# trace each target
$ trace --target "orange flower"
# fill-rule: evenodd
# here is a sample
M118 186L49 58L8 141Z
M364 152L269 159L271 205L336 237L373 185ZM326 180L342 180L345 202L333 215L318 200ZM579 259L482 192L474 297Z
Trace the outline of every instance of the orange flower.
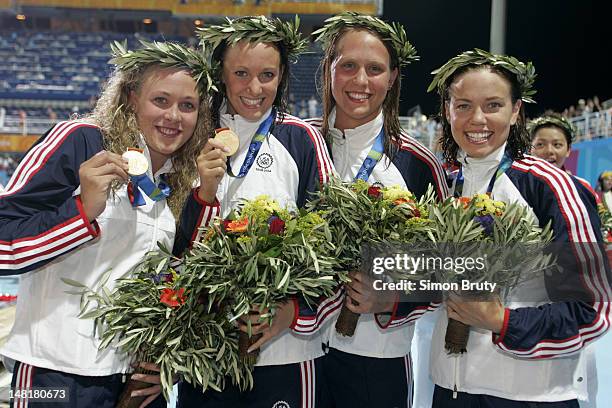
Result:
M237 233L246 232L249 224L249 221L246 217L240 220L231 221L225 220L224 223L225 231L228 232L232 232Z
M164 288L161 293L160 300L163 303L173 308L178 307L185 303L185 289L181 288L177 290L174 290L170 288Z
M400 197L393 201L393 204L397 206L402 205L400 204L410 203L414 203L414 200L410 199L405 199L407 198Z
M471 203L472 199L469 197L462 197L464 196L460 197L459 196L458 200L463 206L464 209L468 208Z

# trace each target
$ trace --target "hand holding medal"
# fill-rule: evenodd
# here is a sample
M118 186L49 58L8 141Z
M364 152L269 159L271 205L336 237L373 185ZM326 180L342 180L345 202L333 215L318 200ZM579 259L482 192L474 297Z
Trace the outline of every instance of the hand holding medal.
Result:
M216 130L215 140L222 145L227 148L227 151L224 150L227 157L234 155L237 151L239 147L239 139L237 135L233 131L228 128L221 128Z
M130 181L127 188L128 197L133 207L144 206L146 203L142 193L146 194L152 201L159 201L165 199L170 195L171 189L165 180L164 175L159 175L159 184L157 184L148 176L147 172L149 168L149 162L147 158L140 149L130 148L122 154L122 158L127 161L128 167L127 171Z
M82 163L79 169L80 191L80 198L84 212L89 221L92 221L102 213L105 209L109 191L113 182L127 182L128 178L128 165L124 159L117 154L105 151L100 151L88 160Z
M215 200L218 186L223 177L226 173L227 167L227 157L235 154L239 147L239 140L237 135L228 128L217 129L214 139L210 137L197 159L197 165L200 178L200 187L198 193L199 198L208 203L213 203Z

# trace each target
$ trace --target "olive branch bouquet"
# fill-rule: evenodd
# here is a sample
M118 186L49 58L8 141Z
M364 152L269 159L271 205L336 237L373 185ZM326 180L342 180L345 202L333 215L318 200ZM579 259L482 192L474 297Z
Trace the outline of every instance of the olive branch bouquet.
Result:
M173 386L173 376L180 375L193 385L206 389L223 390L227 376L242 389L251 387L253 381L249 368L238 357L238 340L233 327L224 316L211 308L194 288L196 277L184 272L178 274L171 265L178 261L161 245L158 250L150 252L142 263L127 277L117 280L111 290L108 286L109 271L91 288L73 280L63 279L65 283L77 289L67 292L81 296L81 311L79 318L94 319L94 329L100 341L99 349L115 348L126 355L134 362L148 362L156 364L160 369L161 384L164 396L168 400ZM130 380L118 406L138 406L137 398L129 398L132 390L152 385Z
M203 239L194 243L192 250L185 256L184 266L187 273L196 277L193 290L206 296L210 308L216 305L226 314L228 322L233 322L256 309L260 311L260 318L271 324L277 305L288 301L301 302L314 308L321 297L331 296L337 280L343 281L347 280L345 272L339 271L338 262L334 255L337 251L329 228L319 211L298 210L294 212L288 211L266 196L260 196L252 200L243 202L240 208L232 212L224 219L220 219L202 230ZM250 365L256 362L258 350L248 353L248 349L260 336L251 334L250 319L248 325L249 333L240 332L240 357Z
M362 180L351 182L344 182L333 178L318 194L317 198L309 203L309 207L322 211L324 220L328 223L335 242L337 251L335 255L340 269L344 271L358 270L362 263L362 246L369 245L410 243L425 237L432 224L428 217L428 204L435 200L435 194L432 188L419 200L409 191L399 186L383 187L369 184ZM336 323L336 331L345 336L353 336L360 315L352 312L344 304Z
M553 263L553 256L545 251L546 246L552 241L553 233L549 225L540 228L528 208L518 203L507 204L503 202L493 200L486 194L477 194L472 197L448 198L444 202L431 205L429 214L436 227L428 230L428 237L435 247L430 254L444 259L479 258L486 260L486 266L482 268L465 268L459 273L454 268L438 267L434 269L435 278L438 283L455 283L460 287L459 283L464 280L472 283L493 282L503 289L499 294L503 298L509 291L520 283L541 276ZM453 319L449 319L445 343L445 347L450 354L465 353L470 327ZM478 300L486 300L482 293L471 293L467 291L461 295Z

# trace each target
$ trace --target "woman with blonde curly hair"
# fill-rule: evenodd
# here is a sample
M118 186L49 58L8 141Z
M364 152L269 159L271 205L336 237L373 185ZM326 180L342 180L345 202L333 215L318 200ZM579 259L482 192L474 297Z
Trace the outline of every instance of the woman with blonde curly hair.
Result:
M45 388L59 391L54 400L38 403L40 407L69 401L70 406L114 407L122 389L128 361L111 348L100 353L92 319L78 319L80 308L78 296L64 294L68 288L62 279L70 279L91 287L107 272L111 271L109 283L128 273L159 242L172 247L179 213L197 176L195 160L206 140L210 124L207 91L209 87L200 79L208 66L199 54L178 44L166 43L143 43L141 50L129 51L116 42L112 47L116 67L92 113L87 117L59 123L47 132L26 154L0 197L0 274L22 274L14 327L0 354L14 361L12 386L14 390ZM151 387L136 392L148 397L140 406L145 406L155 400L159 404L159 376L140 375L140 380L151 383ZM26 404L31 396L22 394L13 402ZM141 363L142 368L155 369L151 364Z

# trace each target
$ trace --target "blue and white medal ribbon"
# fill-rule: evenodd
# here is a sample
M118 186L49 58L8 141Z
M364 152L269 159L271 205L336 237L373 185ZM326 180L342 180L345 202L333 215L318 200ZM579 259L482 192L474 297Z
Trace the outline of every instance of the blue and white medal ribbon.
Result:
M130 149L121 156L128 161L128 172L130 180L127 189L129 200L133 207L141 206L147 204L141 192L142 191L154 201L159 201L165 199L170 195L171 189L165 179L164 175L160 175L160 181L157 185L150 179L146 173L148 169L148 161L142 152L135 149Z
M362 164L353 181L360 179L367 182L374 168L378 162L382 158L384 149L384 126L377 136L375 141L373 145L366 158Z
M275 119L275 111L273 108L270 115L261 123L251 141L247 154L238 174L236 176L232 171L228 156L227 163L227 174L231 177L242 178L246 176L255 160L263 142L268 134L272 124Z

